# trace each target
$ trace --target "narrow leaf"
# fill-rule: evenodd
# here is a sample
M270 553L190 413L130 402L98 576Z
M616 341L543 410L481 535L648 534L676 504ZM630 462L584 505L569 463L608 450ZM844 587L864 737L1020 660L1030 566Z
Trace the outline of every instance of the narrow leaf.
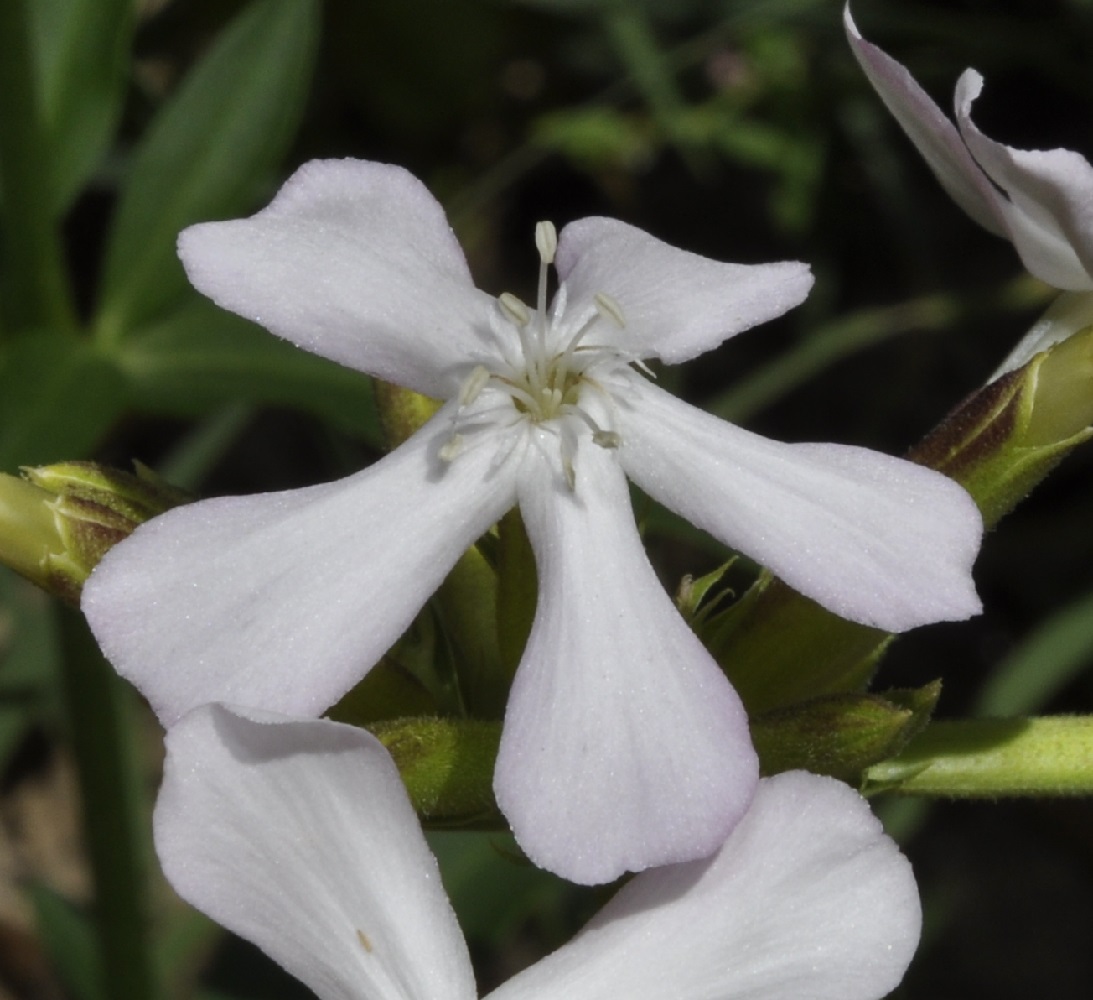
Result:
M129 68L129 55L134 22L134 0L34 0L29 10L37 72L39 112L52 156L48 162L52 209L58 217L64 212L103 156L113 136L122 109Z
M269 173L282 158L298 124L312 69L319 15L316 0L261 0L250 5L227 29L155 119L136 154L129 180L122 195L106 259L98 328L105 340L117 339L142 320L152 316L186 288L185 276L174 252L178 231L193 222L235 215L250 207Z
M119 347L116 360L130 382L133 406L148 412L184 417L198 417L229 403L247 402L291 407L318 416L339 429L379 446L380 433L370 380L362 374L300 350L247 321L217 308L207 300L194 296L164 320L134 332Z
M85 456L93 449L126 405L123 378L111 361L82 339L61 333L37 332L18 338L0 350L0 470L14 471L18 466L45 464L52 461Z

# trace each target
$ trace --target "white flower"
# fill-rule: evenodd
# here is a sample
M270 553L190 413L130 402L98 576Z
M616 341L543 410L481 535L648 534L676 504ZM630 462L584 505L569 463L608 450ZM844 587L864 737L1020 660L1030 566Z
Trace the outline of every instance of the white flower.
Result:
M874 88L951 197L982 227L1011 241L1028 271L1048 284L1064 292L1012 352L991 379L1022 366L1034 355L1093 323L1093 168L1079 153L1064 149L1023 151L990 140L971 122L971 106L983 88L983 77L971 68L959 77L954 96L956 127L943 113L902 66L861 36L846 6L843 18L852 50Z
M982 533L979 515L965 491L935 472L864 449L833 445L775 443L726 424L671 397L642 374L643 358L681 362L800 302L812 283L806 266L793 263L749 267L718 263L674 249L623 223L598 217L536 231L542 262L537 307L477 291L440 207L416 178L396 167L348 160L309 163L289 180L270 206L250 219L194 226L180 237L180 253L193 284L211 298L307 349L447 402L426 426L383 460L347 480L290 492L204 501L156 518L108 554L87 584L82 605L107 656L144 693L167 725L198 704L225 700L278 712L318 715L355 684L394 643L464 550L518 503L537 559L539 596L534 625L509 699L495 785L498 802L531 860L579 882L607 881L627 870L710 855L747 807L758 773L741 704L722 672L681 619L646 559L630 509L627 476L657 499L841 615L891 630L970 615L980 608L969 572ZM547 266L553 258L562 284L551 309L546 304Z
M155 815L155 844L166 875L182 897L237 934L257 945L323 1000L473 1000L478 995L464 940L396 770L381 745L365 732L328 721L289 721L239 715L221 706L206 706L190 714L168 733L166 772ZM574 940L491 993L493 1000L869 1000L884 996L900 981L917 943L922 918L911 868L857 793L833 779L795 771L761 781L751 809L713 858L646 872L629 881Z

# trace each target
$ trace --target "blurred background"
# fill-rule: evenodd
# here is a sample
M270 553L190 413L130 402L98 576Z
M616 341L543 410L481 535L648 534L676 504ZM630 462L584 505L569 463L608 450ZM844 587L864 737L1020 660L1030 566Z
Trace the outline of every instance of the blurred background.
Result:
M398 163L420 176L446 207L481 288L532 298L537 270L533 224L599 214L619 217L687 250L734 262L808 261L817 283L805 305L682 368L662 371L661 382L710 411L782 440L843 441L900 454L988 376L1053 294L1025 274L1010 246L981 230L948 199L868 85L843 39L840 4L826 0L147 0L4 0L0 27L0 471L82 457L128 467L135 458L203 496L277 489L332 480L378 456L381 440L368 380L298 352L204 302L189 289L172 253L176 232L191 222L247 214L264 204L294 167L313 157L355 157ZM274 999L308 995L257 954L184 909L158 880L146 830L161 750L158 726L131 692L105 683L77 616L5 571L0 576L0 1000ZM916 866L928 915L923 946L898 997L1085 1000L1093 990L1093 808L1085 801L913 804L875 801ZM945 682L938 716L1088 712L1093 706L1093 449L1079 450L988 538L975 573L987 611L975 622L926 628L899 640L881 669L878 688ZM1083 0L857 2L853 11L865 36L901 61L947 111L959 72L974 65L988 81L975 116L988 136L1018 147L1093 150L1093 3ZM604 897L530 869L501 835L441 831L431 835L477 962L483 992L570 937ZM652 555L668 586L721 564L725 553L694 530L651 506L641 510Z

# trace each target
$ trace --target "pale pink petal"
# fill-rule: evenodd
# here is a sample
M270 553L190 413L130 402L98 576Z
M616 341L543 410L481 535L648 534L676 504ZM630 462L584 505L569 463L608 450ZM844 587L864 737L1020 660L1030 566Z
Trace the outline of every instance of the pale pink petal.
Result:
M221 306L262 325L300 347L394 383L443 399L458 388L460 366L485 342L491 299L473 286L463 254L438 203L418 180L400 167L347 159L313 161L300 168L285 184L269 206L248 219L201 224L185 230L179 238L179 253L193 286Z
M844 9L844 22L851 49L877 93L921 154L944 188L963 210L983 227L998 235L1009 236L1009 226L1003 210L1004 201L974 161L956 128L922 89L904 67L861 36L846 5Z
M920 934L921 913L912 870L859 795L839 782L800 771L761 781L752 806L718 854L709 860L658 869L634 877L574 940L491 993L488 1000L666 1000L879 1000L898 985L911 959Z
M635 380L624 415L620 459L631 478L655 499L730 546L756 559L793 587L843 617L897 633L933 621L965 619L981 609L970 572L982 535L982 519L971 497L953 481L929 469L863 448L833 444L783 444L752 434L685 404L644 380Z
M577 457L575 492L571 492L548 462L535 453L526 457L519 499L538 567L539 601L533 629L510 695L495 779L495 793L521 847L536 864L582 884L610 881L624 872L708 855L717 848L748 806L758 774L742 704L720 670L678 613L649 565L634 525L626 483L613 454L585 440Z
M983 87L982 76L970 69L958 81L955 100L958 125L970 151L987 174L1012 199L1007 211L1013 241L1028 270L1054 287L1075 290L1093 290L1093 168L1083 156L1069 150L1032 151L1020 150L997 143L984 136L970 119L971 106Z
M146 695L163 722L168 725L195 705L223 700L290 714L318 715L356 683L397 639L464 550L516 501L512 467L493 469L490 448L471 449L448 465L435 454L451 433L449 406L407 442L375 465L343 481L288 492L208 500L178 508L150 522L108 553L85 585L82 607L108 659Z
M186 901L261 949L325 1000L475 1000L476 990L465 943L397 771L385 750L369 733L328 721L296 721L243 714L212 704L194 711L168 732L165 776L154 816L155 843L166 877Z
M606 294L620 306L626 324L620 329L611 319L600 322L586 342L616 346L635 356L677 363L704 353L739 332L781 315L805 300L813 280L807 264L792 262L756 265L722 263L672 247L641 230L614 219L591 217L567 225L560 234L556 261L558 273L566 288L570 313L592 307L596 294Z

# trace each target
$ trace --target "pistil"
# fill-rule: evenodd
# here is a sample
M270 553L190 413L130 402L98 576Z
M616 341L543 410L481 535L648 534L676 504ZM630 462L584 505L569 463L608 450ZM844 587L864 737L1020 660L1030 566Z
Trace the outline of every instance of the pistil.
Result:
M621 446L621 436L614 428L601 426L581 402L586 388L600 394L612 419L616 411L614 400L601 379L627 368L634 360L615 347L584 343L598 323L607 322L619 328L626 326L622 308L613 297L599 292L583 313L566 323L566 289L559 288L552 315L547 308L549 267L554 263L558 237L552 222L541 222L536 225L535 239L540 261L535 313L515 295L507 292L498 297L500 357L476 366L461 384L450 438L439 450L440 459L451 462L464 450L472 432L505 431L521 423L532 425L558 438L560 468L570 488L575 488L574 462L579 439L577 427L565 422L574 418L591 432L591 443L610 450ZM508 353L506 328L514 333L519 352ZM475 406L488 391L496 391L495 402Z

